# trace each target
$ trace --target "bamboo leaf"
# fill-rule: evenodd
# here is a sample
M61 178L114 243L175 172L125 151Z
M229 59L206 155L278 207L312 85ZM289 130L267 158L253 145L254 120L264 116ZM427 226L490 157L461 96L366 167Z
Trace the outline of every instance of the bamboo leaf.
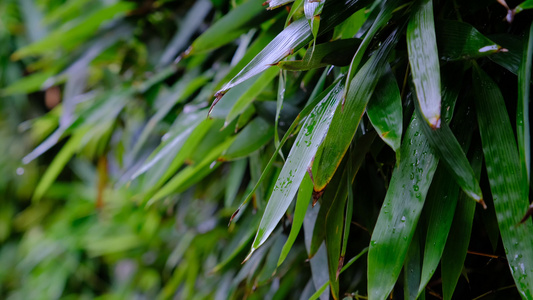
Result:
M85 128L77 131L67 142L61 149L44 174L37 185L33 196L32 201L36 202L40 200L53 183L57 177L72 157L80 148L82 144L84 136L89 130L89 128Z
M238 84L267 69L292 53L298 50L309 42L312 37L311 29L306 19L301 18L288 26L279 34L231 80L222 87L215 95L216 99L212 105L216 105L219 99L230 89ZM330 30L350 16L354 12L365 6L368 0L348 0L344 2L329 1L324 5L322 26L319 35Z
M105 22L115 18L123 17L126 12L134 8L134 4L129 2L119 1L112 5L103 8L95 12L84 19L78 22L74 25L65 26L51 33L47 37L20 49L13 53L12 58L16 60L29 56L41 54L58 49L60 47L67 50L71 49L84 40L88 38L96 32L101 25Z
M242 131L238 133L234 142L222 154L218 159L220 161L228 161L243 158L256 151L272 139L274 128L270 124L260 117L257 117L246 126Z
M518 146L521 164L522 173L522 177L527 180L527 184L523 185L524 192L526 195L529 191L529 186L531 171L531 158L530 135L529 107L531 82L531 78L533 59L533 22L530 27L529 34L525 39L523 56L518 75L518 89L517 122L517 128Z
M466 194L461 193L459 197L454 217L442 256L441 270L443 297L446 300L452 299L453 292L461 274L469 245L475 209L475 203L470 200ZM483 159L481 149L478 149L471 160L473 169L478 179L480 175Z
M335 110L342 94L343 86L339 81L326 95L322 100L313 110L305 122L289 154L281 172L277 180L272 194L263 214L259 228L250 252L249 257L260 245L264 243L270 234L274 229L290 204L305 174L307 169L310 165L322 140L328 129Z
M403 117L400 91L395 78L389 67L387 71L379 81L372 96L369 101L366 112L373 126L382 140L387 144L396 152L400 146L403 127Z
M408 250L407 253L404 265L404 299L412 299L414 300L419 299L418 294L418 288L420 284L421 278L422 260L421 247L420 228L414 231L415 232ZM424 298L424 294L421 294L420 300Z
M369 29L360 45L357 50L351 61L347 77L347 89L344 95L347 95L351 88L350 84L353 78L358 71L360 62L364 56L366 50L370 44L376 34L380 29L386 25L391 18L394 10L397 6L399 2L396 0L389 0L387 1L378 1L373 4L374 7L371 14L377 14L374 19L371 17L368 19L373 20L372 25Z
M431 148L427 139L422 133L421 122L426 122L420 119L414 114L406 133L400 149L400 155L401 159L398 167L394 170L385 199L372 235L369 252L368 263L368 287L369 299L385 299L391 291L401 271L406 254L414 233L428 190L438 163L438 159Z
M523 10L532 9L533 9L533 0L525 0L514 9L514 13L517 14L523 11Z
M397 34L395 30L380 47L380 48L365 64L350 83L350 88L346 100L345 107L338 107L333 118L330 131L332 133L327 135L323 145L324 151L319 162L319 167L315 176L315 191L322 191L326 186L333 176L352 141L367 104L382 73L385 69L387 62L387 58L392 48L396 44Z
M474 59L500 52L504 52L508 51L489 39L482 34L472 26L470 24L458 21L446 20L439 20L436 25L436 30L438 45L439 55L442 60L449 61L468 59Z
M438 155L446 165L450 171L451 174L467 195L484 206L482 191L471 167L459 143L446 122L437 129L432 129L428 126L422 126L423 131L428 140Z
M427 284L433 275L441 258L454 216L455 211L459 195L459 187L456 182L456 176L450 176L449 172L450 168L443 157L442 161L447 168L443 168L443 165L439 165L434 178L426 200L427 224L428 222L425 243L422 272L418 294L423 293ZM469 115L472 113L470 108L466 105L462 105L458 110L454 126L457 137L456 144L461 153L468 150L473 131L475 127L472 119ZM453 134L445 121L437 131L447 128L454 139ZM477 181L478 176L472 171L473 175L472 179ZM422 126L429 128L426 123ZM427 139L432 143L432 138ZM467 168L471 168L469 163ZM464 193L470 197L472 195ZM425 136L429 136L430 132Z
M294 2L294 0L266 0L263 5L268 4L268 8L267 9L271 10L288 4L292 2Z
M216 22L197 38L186 52L189 55L195 53L200 53L215 49L224 45L232 41L251 28L250 23L255 20L262 19L261 14L268 14L262 6L263 0L249 0L233 9Z
M509 265L517 287L522 297L526 299L533 298L533 244L529 236L533 229L533 224L529 222L519 224L520 220L529 204L527 197L523 192L521 185L525 182L522 177L521 168L513 132L502 95L498 87L479 67L475 65L473 77L477 114L486 166L488 176L499 226Z
M441 119L441 91L440 70L436 40L434 19L433 12L433 0L420 0L418 6L415 10L409 21L407 29L407 42L411 69L413 81L416 91L417 98L424 118L432 128L440 128Z
M226 117L225 123L226 125L230 123L248 107L256 98L273 80L278 74L278 70L274 68L269 69L259 76L245 92L237 98L237 100L231 108L229 112Z
M302 60L290 61L280 61L277 65L279 68L292 71L298 71L307 70L324 67L328 65L345 66L350 63L349 57L353 56L355 50L360 43L359 39L342 39L336 41L315 45L314 47L307 50Z
M311 199L313 186L311 178L308 176L304 176L304 178L298 192L291 230L287 241L283 247L281 254L278 261L278 267L284 262L297 237L300 230L303 224L305 215Z

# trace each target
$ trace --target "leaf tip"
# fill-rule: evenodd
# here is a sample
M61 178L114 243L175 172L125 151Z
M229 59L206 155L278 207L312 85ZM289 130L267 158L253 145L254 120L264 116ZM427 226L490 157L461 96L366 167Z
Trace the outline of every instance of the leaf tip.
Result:
M241 263L242 264L246 263L251 257L255 250L256 249L252 247L249 253L246 257Z
M228 225L228 228L231 224L231 223L238 213L239 213L240 209L240 208L238 209L234 212L230 218Z

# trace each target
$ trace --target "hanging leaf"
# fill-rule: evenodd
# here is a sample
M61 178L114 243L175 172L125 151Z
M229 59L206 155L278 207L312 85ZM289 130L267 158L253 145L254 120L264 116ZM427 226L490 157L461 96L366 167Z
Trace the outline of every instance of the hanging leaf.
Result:
M533 224L529 222L519 224L521 219L530 203L521 186L525 181L522 177L521 168L513 132L502 95L498 87L476 64L473 73L473 79L477 113L487 172L499 226L509 265L518 290L524 299L533 298L533 244L529 236L533 229Z
M379 81L372 96L369 101L366 112L373 126L376 130L380 138L396 152L400 146L403 127L403 117L400 91L395 78L389 67L388 69Z
M409 21L407 29L407 43L409 55L409 60L414 84L419 105L425 120L427 121L432 128L440 128L441 119L441 90L440 71L435 31L432 0L420 0L416 8Z
M422 132L421 123L426 121L420 119L414 114L406 133L400 149L400 155L401 159L399 165L394 171L376 224L373 231L371 239L368 260L368 287L369 299L385 299L392 290L401 270L419 218L430 185L437 166L438 160L430 146L428 140Z
M293 71L301 71L325 67L329 65L342 66L347 66L350 62L349 57L352 57L360 43L360 39L343 39L335 41L319 44L307 50L302 60L290 61L281 61L276 64L282 69Z
M289 154L281 172L277 180L272 194L263 214L260 225L248 258L260 245L264 243L270 234L274 229L290 204L303 178L315 155L319 145L321 144L328 129L335 110L342 94L343 86L340 81L329 89L321 101L313 110L303 125L301 130Z
M351 82L345 105L337 108L332 122L330 132L333 134L328 134L322 146L324 150L319 163L319 167L315 176L315 185L314 189L318 192L324 189L333 176L352 141L367 104L387 64L387 58L392 48L396 43L397 37L397 32L393 32L381 46L377 53L372 56L359 71Z
M474 59L500 52L507 52L508 50L503 48L486 37L478 31L470 24L458 21L446 20L439 20L436 25L436 32L439 56L442 60L449 61L469 59Z

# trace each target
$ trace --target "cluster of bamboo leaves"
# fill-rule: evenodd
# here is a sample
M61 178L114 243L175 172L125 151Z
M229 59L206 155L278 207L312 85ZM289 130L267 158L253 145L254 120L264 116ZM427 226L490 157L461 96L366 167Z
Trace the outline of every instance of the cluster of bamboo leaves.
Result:
M533 48L532 0L514 4L503 1L385 0L318 0L168 1L6 0L0 4L1 73L0 141L7 154L0 162L10 174L0 185L7 201L2 206L0 261L6 266L0 273L0 294L12 299L85 297L130 298L138 294L148 298L215 299L329 299L441 298L472 297L488 292L533 300L533 225L528 217L531 177L529 105ZM475 258L467 260L467 251L501 259L485 274L490 280L476 282Z

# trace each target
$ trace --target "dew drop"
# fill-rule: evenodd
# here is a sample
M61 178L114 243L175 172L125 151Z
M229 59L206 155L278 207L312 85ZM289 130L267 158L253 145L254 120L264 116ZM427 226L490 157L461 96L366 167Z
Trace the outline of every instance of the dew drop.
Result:
M20 167L19 166L16 170L16 174L20 176L24 174L25 171L24 168Z

